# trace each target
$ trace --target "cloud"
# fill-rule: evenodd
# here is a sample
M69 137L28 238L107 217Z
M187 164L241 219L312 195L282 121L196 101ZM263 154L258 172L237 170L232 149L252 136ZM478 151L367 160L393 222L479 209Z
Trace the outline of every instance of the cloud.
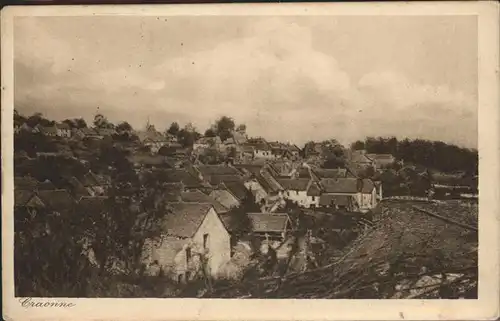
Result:
M96 43L90 39L56 38L39 23L27 22L15 27L23 36L16 39L16 104L46 109L50 117L67 117L84 113L90 118L97 107L113 121L127 120L135 126L142 126L148 116L159 127L166 127L171 121L192 122L202 131L220 115L229 115L237 121L246 123L250 134L263 136L269 139L287 140L301 144L309 140L336 138L345 143L370 135L390 135L441 139L473 146L477 146L477 103L475 98L445 86L435 86L419 83L388 68L384 72L368 71L360 79L354 79L340 66L342 61L317 49L313 29L279 18L261 18L243 23L238 27L238 37L230 36L217 42L183 51L176 55L161 57L165 51L140 50L138 54L127 52L124 58L117 56L115 64L121 67L109 67L91 54ZM88 53L83 55L70 44L68 39L72 39L88 49ZM135 46L139 48L148 44L138 42Z

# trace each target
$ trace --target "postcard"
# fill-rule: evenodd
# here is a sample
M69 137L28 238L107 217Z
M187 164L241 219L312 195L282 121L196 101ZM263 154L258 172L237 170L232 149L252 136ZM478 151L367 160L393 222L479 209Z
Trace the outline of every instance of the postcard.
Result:
M499 318L499 36L498 2L437 2L57 6L7 7L2 10L2 245L4 318L8 320L484 320Z

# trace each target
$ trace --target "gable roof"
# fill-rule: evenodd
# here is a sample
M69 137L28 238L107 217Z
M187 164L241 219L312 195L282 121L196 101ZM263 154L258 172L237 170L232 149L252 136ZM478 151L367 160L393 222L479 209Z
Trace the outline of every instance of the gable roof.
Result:
M268 170L261 170L258 176L256 177L259 183L268 193L271 192L271 193L276 192L283 190L283 188L277 180L270 174Z
M227 208L231 207L232 206L238 206L240 201L235 197L232 193L225 189L216 189L212 191L211 190L210 196Z
M211 176L214 175L237 175L240 173L239 172L235 167L223 165L201 165L196 167L198 168L198 169L201 174L205 177Z
M161 171L161 177L165 179L166 182L173 183L183 183L185 187L190 188L195 188L200 187L204 184L196 177L191 174L185 169L167 169Z
M354 178L326 178L319 180L323 188L324 192L329 193L358 193L358 180Z
M55 190L56 188L54 184L50 181L48 180L43 181L45 182L41 182L37 184L36 188L39 190Z
M63 210L71 208L75 201L68 191L64 189L60 189L58 190L42 190L37 193L40 199L49 207L55 210Z
M277 179L277 180L282 187L286 190L302 191L306 191L308 188L309 184L311 180L307 178L299 178L297 179Z
M238 175L215 175L210 178L210 184L215 185L217 185L223 182L242 182L242 177Z
M248 191L243 182L241 181L228 181L222 183L227 189L230 193L234 195L240 201L246 198Z
M351 162L356 163L372 163L372 160L366 156L365 152L364 151L356 150L351 152L351 156L350 158Z
M357 193L358 191L364 193L371 193L375 186L372 180L368 179L346 178L326 178L320 180L321 185L325 193Z
M202 192L198 190L190 192L181 192L181 198L183 202L187 202L206 203L212 204L214 208L217 213L223 213L228 211L228 209L216 200L208 195L207 195Z
M31 190L35 189L39 182L35 179L31 177L23 176L25 177L14 177L14 188L17 189L24 189Z
M83 196L90 196L90 194L88 190L85 187L77 178L73 176L68 181L68 183L71 187L72 191L74 195Z
M274 213L270 214L264 213L248 213L247 215L250 221L252 230L254 232L258 232L262 233L269 232L282 232L285 230L286 226L289 221L289 216L284 213Z
M84 196L79 199L78 204L86 210L90 210L94 212L98 212L104 210L105 206L105 202L108 198L105 196Z
M307 195L310 196L320 196L321 194L321 188L318 184L317 182L312 182L309 187L307 191Z
M14 191L14 202L15 206L25 206L31 198L35 195L33 191L16 189Z
M347 169L344 168L332 169L314 168L316 169L313 169L314 174L319 178L343 178L347 177Z
M172 212L165 215L161 224L163 230L166 234L185 238L192 237L197 231L210 209L213 208L212 204L206 203L195 203L180 202L176 203L168 203L172 210Z

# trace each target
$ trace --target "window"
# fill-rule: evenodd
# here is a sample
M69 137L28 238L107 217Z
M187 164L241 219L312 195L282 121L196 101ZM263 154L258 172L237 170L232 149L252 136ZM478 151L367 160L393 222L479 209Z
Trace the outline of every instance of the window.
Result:
M191 260L191 248L188 248L185 250L186 254L186 264L190 264L189 263Z
M187 270L185 277L186 282L188 282L189 281L191 277L191 273L188 271Z
M177 281L179 282L177 283L182 283L183 279L183 274L179 274L178 277Z
M206 249L208 248L209 244L208 245L209 241L209 234L204 234L203 237L203 248Z

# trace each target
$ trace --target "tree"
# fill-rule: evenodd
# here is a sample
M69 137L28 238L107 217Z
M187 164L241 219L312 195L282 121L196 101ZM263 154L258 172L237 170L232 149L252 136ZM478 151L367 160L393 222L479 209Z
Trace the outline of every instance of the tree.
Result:
M167 130L167 133L172 135L177 136L180 130L180 127L178 123L177 122L173 122Z
M215 130L211 128L210 128L206 130L204 136L207 137L215 137L217 136Z
M119 132L125 132L132 131L133 129L131 125L128 122L124 121L117 125L116 130Z
M96 128L114 128L114 125L108 121L108 120L105 116L101 114L97 114L94 118L94 119L93 123Z
M231 118L226 116L222 116L219 120L216 121L214 126L216 130L217 135L221 138L222 142L228 138L232 137L232 131L234 130L235 126L234 120Z
M351 145L351 150L364 150L365 148L365 143L362 141L358 140L354 142Z
M231 209L229 213L231 219L229 223L233 232L234 240L236 240L245 235L251 232L251 222L247 214L249 213L260 212L259 206L255 203L253 194L248 189L246 195L238 207Z

